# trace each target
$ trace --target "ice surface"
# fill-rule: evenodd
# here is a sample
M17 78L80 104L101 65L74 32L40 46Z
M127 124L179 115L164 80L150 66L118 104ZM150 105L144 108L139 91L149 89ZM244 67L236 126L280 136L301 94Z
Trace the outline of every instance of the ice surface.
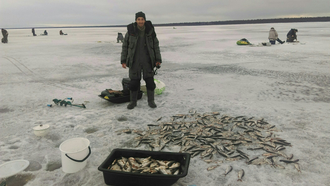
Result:
M51 185L55 186L72 185L105 185L102 172L96 170L114 148L131 148L135 134L125 134L117 135L116 131L127 128L146 130L147 124L154 123L160 117L168 118L176 114L186 114L191 108L200 113L217 111L232 116L245 116L262 118L281 129L276 135L290 142L293 146L285 150L289 154L293 154L299 161L303 173L297 172L292 165L284 169L275 169L268 166L258 166L248 165L241 161L224 163L212 171L206 170L210 165L201 160L198 156L191 159L188 175L177 182L174 186L196 185L200 186L235 185L257 186L272 185L329 185L330 181L329 135L330 105L330 23L315 22L317 23L293 23L180 27L156 27L163 60L162 66L155 78L167 84L164 93L155 97L156 109L148 108L146 95L142 97L135 109L127 111L126 104L113 104L97 97L105 88L122 89L121 79L128 76L128 70L121 68L120 62L121 44L116 43L117 32L125 33L127 28L81 28L61 29L69 35L61 37L58 33L60 29L47 29L49 36L41 36L33 37L30 29L9 29L9 44L0 44L0 101L0 164L10 160L23 159L35 162L32 168L26 170L22 175L27 174L31 180L25 185L38 186ZM92 152L86 166L82 171L72 174L66 174L60 169L46 170L51 163L62 161L59 146L63 141L75 137L84 137L90 140ZM268 31L272 26L278 31L280 39L285 40L287 32L292 28L298 28L298 44L279 44L268 47L237 46L236 41L244 37L254 44L268 41ZM47 106L54 98L61 99L73 96L75 103L79 104L88 101L85 109L74 107ZM50 124L50 133L44 137L34 136L32 128L41 124ZM237 181L237 174L240 169L245 169L243 183ZM228 165L233 165L233 171L225 177L223 174ZM41 34L44 29L36 29L36 33ZM149 149L141 145L138 149Z

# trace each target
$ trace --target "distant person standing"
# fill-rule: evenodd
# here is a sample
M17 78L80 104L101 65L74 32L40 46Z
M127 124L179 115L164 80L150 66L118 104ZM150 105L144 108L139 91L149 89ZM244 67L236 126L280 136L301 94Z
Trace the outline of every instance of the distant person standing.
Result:
M278 38L278 34L276 30L275 31L274 27L271 27L270 31L269 32L269 36L268 38L271 44L274 45L276 41L277 41L282 44L285 43Z
M3 29L1 29L2 35L3 35L2 42L3 43L8 43L8 34L7 30Z
M44 34L44 35L48 35L48 33L45 29Z
M298 31L298 29L295 29L293 28L288 32L287 37L287 42L294 42L294 40L297 40L297 35L296 34Z
M123 44L124 38L122 33L118 33L117 39L117 43L119 43L120 40Z
M32 30L33 36L37 36L35 33L35 29L33 27Z
M154 80L154 67L159 68L162 62L159 45L159 41L157 38L154 27L150 21L146 21L146 17L143 12L139 12L135 14L135 22L128 25L126 34L122 45L121 60L121 64L123 68L129 67L129 74L130 82L129 86L130 92L130 103L127 105L127 109L132 109L137 105L137 101L138 93L140 90L140 83L142 74L143 74L143 78L146 83L148 102L149 107L153 108L157 107L154 101L154 90L156 87Z

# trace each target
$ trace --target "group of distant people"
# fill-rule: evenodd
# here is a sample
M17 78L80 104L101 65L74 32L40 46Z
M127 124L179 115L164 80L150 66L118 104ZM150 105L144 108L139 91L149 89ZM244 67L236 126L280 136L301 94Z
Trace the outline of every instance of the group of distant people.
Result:
M278 33L272 26L269 32L269 36L268 38L270 43L274 45L276 42L277 41L282 44L285 43L285 41L283 41L278 38ZM287 33L287 37L286 42L290 42L294 42L294 40L297 40L297 36L296 34L298 31L298 29L293 28ZM2 39L2 43L8 43L8 34L7 30L3 29L1 29L3 37ZM122 33L118 33L117 39L117 43L119 43L119 41L123 43L124 39L123 35ZM32 32L33 36L37 36L35 33L35 29L33 28L32 27ZM68 35L61 30L59 32L60 35ZM47 30L44 30L44 32L45 33L41 34L47 36L48 34Z
M35 29L33 28L32 27L32 32L33 36L37 36L35 33ZM47 30L44 30L44 33L40 35L42 35L47 36L48 34ZM61 29L59 32L60 35L68 35L64 33L63 32Z
M282 44L285 43L285 41L281 41L278 37L278 33L277 32L274 28L275 27L271 27L270 31L269 32L269 36L268 38L271 44L274 45L276 41L277 41ZM287 37L286 42L293 42L295 41L293 40L297 40L297 36L296 34L298 31L298 29L293 28L287 33Z
M9 35L7 30L2 28L1 30L3 37L1 41L3 42L1 43L8 43L8 35ZM35 32L35 30L36 29L32 28L32 32L33 36L37 36ZM48 34L47 29L46 31L45 29L43 34L40 35L47 36ZM61 30L59 32L60 35L67 35L65 32L64 34L62 30Z
M35 33L35 29L33 28L32 27L32 32L33 36L37 36ZM44 30L44 33L40 35L46 35L47 37L48 33L47 30Z

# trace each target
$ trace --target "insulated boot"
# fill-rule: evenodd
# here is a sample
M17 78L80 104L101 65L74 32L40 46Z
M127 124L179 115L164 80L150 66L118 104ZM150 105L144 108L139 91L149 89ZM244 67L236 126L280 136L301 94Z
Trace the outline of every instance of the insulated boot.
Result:
M154 101L154 90L147 90L148 101L148 105L152 108L156 108L157 106Z
M127 109L133 109L136 105L137 107L137 101L138 91L130 91L130 102L127 106Z

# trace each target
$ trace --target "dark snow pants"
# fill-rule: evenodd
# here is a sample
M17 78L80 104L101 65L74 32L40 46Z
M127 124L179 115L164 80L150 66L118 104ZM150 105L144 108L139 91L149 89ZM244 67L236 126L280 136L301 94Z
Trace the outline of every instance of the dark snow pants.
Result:
M278 42L282 44L284 42L282 41L281 41L278 37L276 41L275 40L269 40L272 45L276 45L275 44L277 40Z
M296 40L296 37L288 36L287 35L287 40L285 41L289 42L293 42L294 40L295 38Z
M8 39L6 35L5 37L2 38L2 43L8 43Z
M140 90L141 73L142 75L143 73L143 78L146 83L146 86L147 90L154 90L156 86L153 79L154 75L154 72L151 65L151 60L148 53L145 42L145 37L143 36L138 38L137 44L136 51L133 64L129 68L129 78L131 79L130 84L130 90L135 91Z

